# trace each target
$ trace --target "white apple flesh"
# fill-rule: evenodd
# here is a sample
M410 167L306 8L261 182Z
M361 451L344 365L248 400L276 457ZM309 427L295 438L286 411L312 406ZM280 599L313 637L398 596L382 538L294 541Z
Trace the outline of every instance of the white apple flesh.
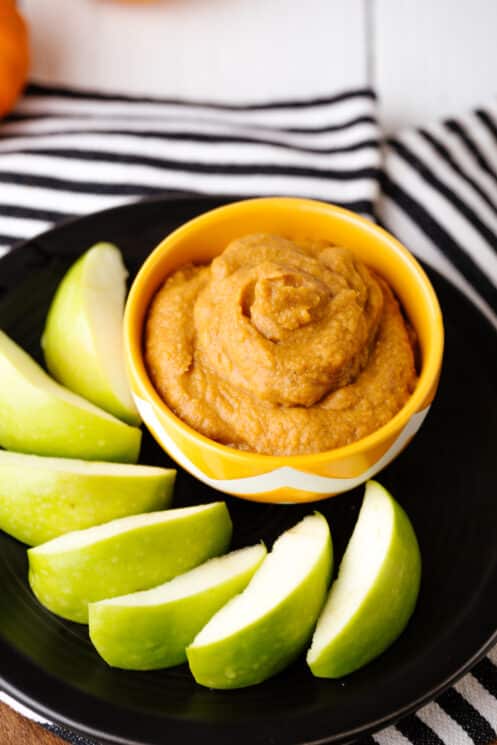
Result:
M356 525L339 568L338 578L333 584L328 598L317 625L307 660L313 674L319 677L338 678L357 670L383 652L402 632L414 610L419 590L421 574L421 558L415 533L405 512L387 491L377 482L371 481L366 484L365 496Z
M98 243L87 251L70 267L58 287L49 311L42 340L42 345L48 370L61 384L117 417L136 425L140 420L131 395L125 367L122 324L126 291L127 272L118 247L108 243Z
M225 502L207 504L126 517L81 531L71 532L28 550L30 585L36 597L50 611L67 619L83 623L88 622L88 603L154 587L226 550L231 539L232 526Z
M90 637L98 652L110 666L133 670L149 670L174 666L186 661L185 649L197 633L226 602L244 589L266 555L266 548L260 544L213 559L153 589L89 604L89 627Z
M70 531L83 529L129 515L166 509L170 505L176 472L174 470L147 466L54 458L0 451L0 529L29 545L38 545Z
M187 648L187 656L192 674L198 683L210 688L223 689L240 688L256 684L274 675L292 662L302 651L309 640L326 595L332 568L332 544L328 524L323 516L316 514L306 518L280 536L245 590L216 613Z
M137 462L141 440L141 430L126 424L55 382L28 354L4 333L0 330L0 445L9 450L41 455L92 460Z

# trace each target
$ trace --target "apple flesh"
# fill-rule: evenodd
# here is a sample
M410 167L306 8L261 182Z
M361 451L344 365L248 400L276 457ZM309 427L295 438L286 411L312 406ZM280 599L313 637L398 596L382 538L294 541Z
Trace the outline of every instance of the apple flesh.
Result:
M4 333L0 330L0 445L9 450L41 455L92 460L135 462L138 458L141 440L141 430L128 425L56 383L32 358Z
M130 392L125 366L122 325L126 288L127 273L119 249L111 243L98 243L83 254L68 270L58 287L47 316L42 342L47 368L56 380L66 387L117 417L131 424L138 424L140 420Z
M317 514L307 517L297 525L280 536L245 590L216 613L187 648L187 657L193 675L198 684L217 689L240 688L256 684L279 672L294 660L307 644L324 601L332 569L332 544L328 524L323 516Z
M129 515L166 509L171 503L176 470L147 466L43 457L5 451L0 451L0 529L29 545L38 545L70 531L83 529Z
M405 511L378 482L370 481L367 486L359 517L340 566L338 577L334 583L316 628L307 660L313 674L319 677L338 678L357 670L383 652L402 632L414 610L419 590L421 574L421 558L415 533Z
M186 661L185 649L199 631L207 622L226 602L245 588L266 555L266 548L261 544L233 552L219 558L214 558L158 587L145 591L89 604L89 628L91 640L99 653L110 666L133 670L149 670L174 666Z
M71 532L28 550L30 585L36 597L47 609L64 618L82 623L88 623L88 603L154 587L226 550L231 539L232 525L225 503L217 502L209 504L125 517L81 531Z

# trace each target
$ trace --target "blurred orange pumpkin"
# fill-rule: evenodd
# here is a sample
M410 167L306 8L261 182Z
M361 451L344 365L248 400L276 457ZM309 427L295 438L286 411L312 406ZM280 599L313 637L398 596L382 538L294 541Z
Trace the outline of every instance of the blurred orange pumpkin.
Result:
M26 81L29 64L28 33L26 23L18 11L14 0L0 0L0 117L12 109Z

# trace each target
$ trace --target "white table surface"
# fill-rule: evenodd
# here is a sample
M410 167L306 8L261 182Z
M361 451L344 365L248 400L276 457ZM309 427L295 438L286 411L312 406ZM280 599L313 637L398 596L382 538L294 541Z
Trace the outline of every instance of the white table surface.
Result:
M374 85L380 96L380 113L384 126L389 130L469 109L497 94L497 0L289 0L156 0L128 2L116 0L19 0L32 29L32 77L40 81L126 92L202 99L242 101L323 95L345 87Z

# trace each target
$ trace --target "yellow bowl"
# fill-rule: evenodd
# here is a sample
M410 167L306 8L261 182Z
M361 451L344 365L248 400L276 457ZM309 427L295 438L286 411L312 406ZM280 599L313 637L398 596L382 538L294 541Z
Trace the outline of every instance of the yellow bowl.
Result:
M133 396L144 422L158 442L171 457L194 476L219 491L256 501L290 503L318 500L353 488L370 478L394 459L418 431L429 409L437 388L443 352L443 326L440 308L430 281L416 260L399 242L383 229L351 212L326 203L294 198L261 198L234 203L208 212L190 221L166 237L145 261L132 286L125 311L125 348ZM416 388L404 407L386 424L368 436L347 446L315 454L288 456L271 456L241 451L218 443L198 433L172 413L156 391L148 375L143 355L143 325L151 299L169 273L187 263L207 263L220 253L232 239L254 232L279 234L296 239L326 239L349 248L361 259L384 277L394 289L418 335L421 355L421 370Z

